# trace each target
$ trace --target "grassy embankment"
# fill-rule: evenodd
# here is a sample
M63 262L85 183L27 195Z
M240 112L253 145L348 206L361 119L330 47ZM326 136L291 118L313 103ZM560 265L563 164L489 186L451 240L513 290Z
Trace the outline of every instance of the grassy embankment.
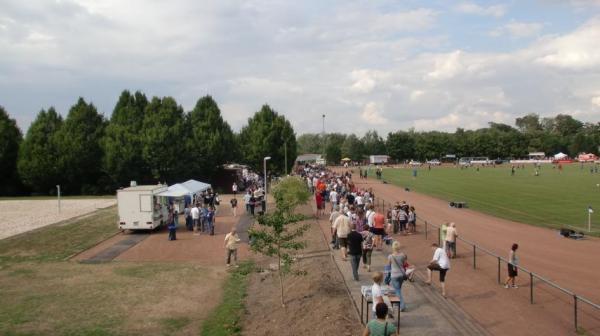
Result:
M478 172L475 167L464 169L445 167L436 167L428 170L426 166L419 168L417 179L412 179L412 169L385 169L384 180L403 187L450 201L466 201L471 208L499 217L544 227L557 228L568 225L587 230L587 209L590 204L596 212L592 217L592 229L596 231L595 236L600 234L600 182L600 173L590 173L590 165L585 165L583 170L576 164L564 165L563 173L549 165L542 166L539 176L534 176L534 168L528 164L525 169L517 169L515 176L511 176L510 165L498 166L494 168L480 168Z
M145 263L115 262L93 265L65 261L68 257L85 250L112 235L116 232L116 207L97 211L91 216L54 225L0 241L0 335L180 335L198 334L212 307L216 306L220 297L219 290L225 276L224 272L190 263ZM225 286L224 303L212 315L203 330L218 330L218 323L228 323L238 329L236 317L241 313L241 302L245 292L245 286L235 286L243 281L249 266L244 266L232 274ZM212 302L206 302L208 296L215 298Z

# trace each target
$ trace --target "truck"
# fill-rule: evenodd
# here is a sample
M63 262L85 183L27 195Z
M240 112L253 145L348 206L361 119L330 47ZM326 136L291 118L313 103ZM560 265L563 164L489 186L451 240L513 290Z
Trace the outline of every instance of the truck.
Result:
M117 190L117 196L119 220L118 226L122 230L130 229L131 230L152 230L160 226L166 222L168 217L168 201L167 197L158 195L168 189L166 185L142 185L138 186L133 186Z

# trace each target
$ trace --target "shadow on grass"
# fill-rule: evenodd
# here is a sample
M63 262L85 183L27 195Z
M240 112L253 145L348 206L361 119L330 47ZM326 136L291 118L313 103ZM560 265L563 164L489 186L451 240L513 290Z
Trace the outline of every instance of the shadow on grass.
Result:
M240 321L244 307L244 299L246 296L249 275L254 271L254 263L250 261L239 263L239 268L233 269L229 277L225 282L223 286L223 298L220 304L209 316L204 322L201 329L201 335L206 336L216 336L237 335L241 335L241 328Z

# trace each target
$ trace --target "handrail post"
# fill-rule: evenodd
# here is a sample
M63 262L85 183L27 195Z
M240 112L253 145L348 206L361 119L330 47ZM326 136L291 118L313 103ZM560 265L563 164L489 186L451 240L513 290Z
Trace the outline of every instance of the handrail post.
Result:
M578 301L577 295L573 295L574 299L574 323L575 331L577 334L578 330L578 309L577 305Z
M533 273L530 273L530 303L532 304L534 303L533 290Z
M501 260L499 256L496 258L498 259L497 276L498 284L502 283L501 282Z
M473 269L476 269L476 245L473 245Z

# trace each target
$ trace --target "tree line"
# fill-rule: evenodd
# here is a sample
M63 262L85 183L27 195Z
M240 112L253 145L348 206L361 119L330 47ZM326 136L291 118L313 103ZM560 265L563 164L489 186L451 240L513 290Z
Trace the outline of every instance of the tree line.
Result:
M61 191L67 194L113 194L116 188L128 185L132 179L139 184L165 182L171 184L192 178L210 182L225 163L235 162L248 164L255 169L262 169L263 158L270 155L269 170L278 173L283 173L285 148L291 161L296 155L296 136L289 121L266 104L251 117L239 133L234 133L229 125L222 117L220 109L212 97L208 95L199 99L193 109L186 113L173 97L153 97L149 99L142 92L131 93L125 89L121 94L109 119L105 118L94 105L81 98L70 108L65 119L52 107L40 111L24 136L14 120L4 108L0 106L0 195L39 194L55 194L56 185L61 185Z
M361 161L369 155L388 155L397 162L413 159L419 160L438 159L448 154L453 154L458 157L471 156L486 156L492 159L524 158L531 152L545 152L547 156L562 152L574 157L581 152L599 154L600 138L600 123L584 123L568 115L560 114L554 117L542 118L536 114L530 114L515 119L515 127L505 124L490 122L487 127L475 130L466 130L459 127L454 133L437 131L419 132L414 130L390 132L385 139L374 130L368 131L362 138L352 134L331 133L324 135L311 133L298 136L298 154L315 153L324 154L328 163L339 163L341 159L347 157L355 161Z

